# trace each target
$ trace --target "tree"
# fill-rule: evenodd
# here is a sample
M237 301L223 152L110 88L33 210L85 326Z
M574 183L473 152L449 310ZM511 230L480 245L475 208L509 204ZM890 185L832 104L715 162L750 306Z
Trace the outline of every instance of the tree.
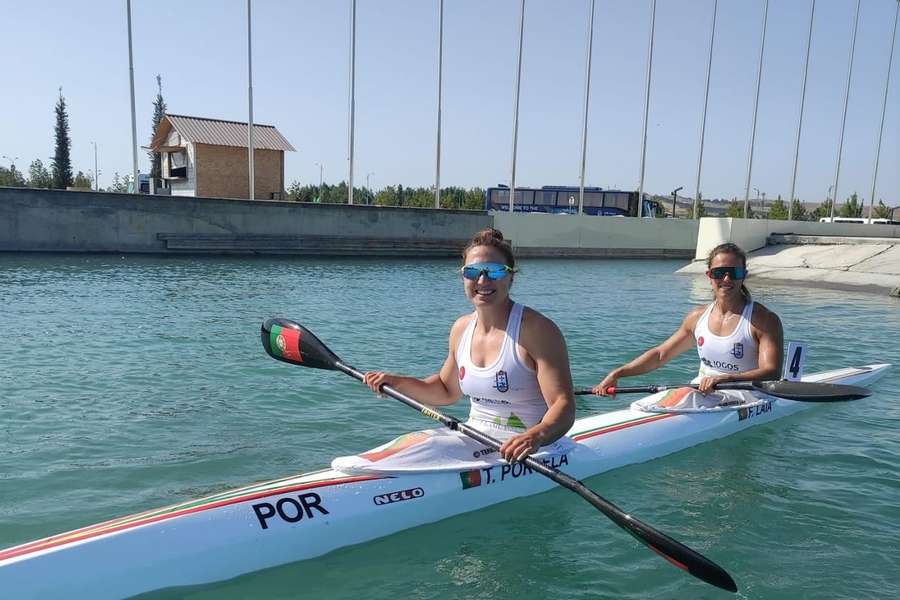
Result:
M73 179L70 155L71 141L69 135L69 126L65 100L60 86L58 102L55 107L56 118L55 131L55 151L52 166L52 187L58 189L65 189L72 184Z
M17 170L14 164L11 164L10 169L0 166L0 186L17 187L24 187L26 184L25 180L21 172Z
M380 206L397 206L398 204L397 189L393 186L387 186L383 188L375 195L374 204Z
M738 201L735 197L729 204L727 211L726 216L732 218L744 218L744 203ZM746 218L753 218L754 214L752 208L748 205Z
M862 205L859 201L856 192L854 192L841 207L839 211L839 216L844 217L850 217L857 218L862 217Z
M434 193L432 189L419 187L421 188L407 189L407 200L406 205L413 207L428 208L434 206Z
M697 203L697 207L698 218L707 216L704 204L702 198L702 193L698 193ZM693 204L692 202L687 206L686 219L694 219L693 210Z
M884 204L883 200L879 200L878 205L874 207L873 212L873 218L892 219L892 210Z
M35 159L31 164L29 168L29 175L28 186L32 188L51 188L53 184L53 178L40 159Z
M827 198L823 203L816 208L812 213L813 220L818 220L822 218L830 218L831 214L832 200Z
M112 181L112 183L106 191L117 193L128 193L132 178L131 174L126 174L121 180L118 172L115 172Z
M72 187L77 188L81 188L92 189L92 180L81 171L79 171L74 178L72 185Z
M322 203L335 204L348 204L348 193L349 189L347 183L342 180L339 184L331 186L324 184L320 200Z
M287 190L287 199L292 201L303 202L314 202L317 200L319 193L319 187L311 185L301 185L298 180L294 180Z
M462 208L465 201L465 197L466 193L464 189L453 186L441 189L440 203L440 207L446 209L457 209Z
M163 98L161 88L161 77L158 73L156 77L158 88L158 92L155 101L153 102L154 112L152 122L152 129L151 140L156 136L159 124L161 120L166 113L167 107ZM150 174L151 180L156 181L161 178L161 154L157 152L148 151L148 155L151 160L151 170Z
M787 220L788 216L788 209L780 194L779 194L776 200L772 202L769 209L768 218L772 220Z
M463 208L470 210L485 210L485 190L481 188L475 188L471 188L466 191Z
M805 206L798 199L794 199L791 204L792 208L792 220L807 220L807 212Z

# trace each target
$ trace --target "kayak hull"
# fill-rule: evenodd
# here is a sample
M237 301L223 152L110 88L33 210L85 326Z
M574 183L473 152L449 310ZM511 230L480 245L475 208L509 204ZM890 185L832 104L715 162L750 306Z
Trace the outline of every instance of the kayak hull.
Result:
M521 464L503 464L471 471L426 473L399 476L351 475L325 470L253 485L189 502L125 517L0 551L0 587L6 597L27 598L79 597L120 598L162 588L209 583L308 558L512 499L554 489L556 484ZM577 420L569 434L577 444L571 453L547 463L580 479L631 464L643 462L772 421L816 405L767 396L764 403L747 410L704 413L650 413L629 408ZM874 382L890 365L871 365L811 375L804 380L864 385Z

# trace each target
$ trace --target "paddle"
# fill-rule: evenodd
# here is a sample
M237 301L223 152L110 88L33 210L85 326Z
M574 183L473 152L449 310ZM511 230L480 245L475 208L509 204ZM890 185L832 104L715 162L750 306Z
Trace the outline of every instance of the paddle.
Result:
M762 392L772 396L803 402L824 402L845 401L861 399L869 396L871 392L866 388L850 385L780 380L778 381L728 382L716 385L716 390L746 390ZM661 391L686 387L698 388L699 384L674 384L670 385L657 385L626 387L611 386L607 388L607 394L654 393ZM575 395L593 395L592 389L577 389Z
M522 462L532 469L582 497L615 523L669 562L700 579L717 587L733 592L737 591L736 584L726 571L695 551L626 513L588 488L584 484L570 476L529 457ZM292 364L321 369L340 371L360 381L364 381L364 373L344 363L313 334L300 324L286 319L269 319L262 325L261 336L263 345L267 353L275 359ZM446 416L385 384L380 391L454 430L458 431L498 451L502 443L453 417Z

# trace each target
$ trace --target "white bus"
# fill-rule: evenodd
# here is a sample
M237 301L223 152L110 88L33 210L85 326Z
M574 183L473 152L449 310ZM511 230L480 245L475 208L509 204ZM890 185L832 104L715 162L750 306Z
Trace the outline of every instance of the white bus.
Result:
M819 218L819 223L846 223L869 224L877 224L900 225L900 221L895 221L890 219L880 218L876 218L870 219L866 218L844 217L834 217L833 219L828 217Z

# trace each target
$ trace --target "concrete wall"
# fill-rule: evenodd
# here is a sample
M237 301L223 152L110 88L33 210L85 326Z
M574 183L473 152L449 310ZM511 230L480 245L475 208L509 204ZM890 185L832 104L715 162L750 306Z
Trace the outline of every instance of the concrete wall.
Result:
M689 259L693 256L697 243L698 222L693 220L610 217L579 215L563 215L508 213L498 212L493 215L495 226L503 232L505 237L512 239L518 254L525 256L564 256L646 258L668 257Z
M695 260L705 260L710 250L720 243L731 241L747 252L765 247L768 235L792 233L802 235L816 235L858 237L900 238L900 225L881 225L846 223L825 223L805 221L789 221L754 219L718 218L701 218L696 246Z
M476 231L491 225L492 218L482 211L469 211L338 205L81 192L0 187L0 251L126 252L149 253L187 252L294 253L328 253L338 246L341 254L379 253L414 255L457 255L465 241Z

